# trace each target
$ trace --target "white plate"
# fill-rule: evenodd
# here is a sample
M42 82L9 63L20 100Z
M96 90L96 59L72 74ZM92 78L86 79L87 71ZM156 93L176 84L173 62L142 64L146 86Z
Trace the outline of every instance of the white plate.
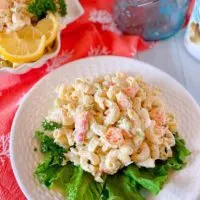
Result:
M58 43L57 47L54 52L53 52L49 54L44 54L40 59L35 62L22 64L20 65L16 68L4 67L0 68L0 72L8 72L14 74L22 74L28 72L30 69L37 68L41 67L48 59L55 57L58 53L60 49L61 46L60 41L60 32L62 31L59 31L57 38ZM71 23L77 19L84 13L84 9L83 8L79 2L79 0L65 0L67 5L67 9L68 13L67 13L66 17L61 18L61 20L62 28L67 27L65 26Z
M163 89L168 106L177 116L180 128L180 131L192 153L189 159L189 163L185 169L170 176L169 182L165 185L163 189L155 199L164 200L196 200L198 195L200 192L200 173L199 169L200 153L200 147L199 143L200 139L200 110L197 104L187 91L176 81L171 77L163 72L145 63L135 60L127 58L110 56L103 56L101 57L93 57L72 62L61 68L51 73L37 83L25 97L15 116L11 132L10 148L11 156L11 162L17 182L27 198L30 199L50 200L61 199L61 195L53 191L49 191L38 183L38 182L33 176L33 172L41 159L39 153L34 152L33 149L36 144L34 137L34 131L39 128L43 119L42 116L46 115L48 111L52 106L55 95L54 91L57 85L64 82L68 84L78 77L92 77L107 74L112 74L117 71L121 71L130 74L141 74L146 81ZM151 199L152 197L147 198Z

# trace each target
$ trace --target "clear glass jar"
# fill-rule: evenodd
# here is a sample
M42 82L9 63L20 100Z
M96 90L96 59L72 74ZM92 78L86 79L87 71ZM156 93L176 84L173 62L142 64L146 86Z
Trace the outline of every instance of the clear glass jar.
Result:
M190 18L190 21L188 25L185 37L185 45L190 54L196 58L196 59L200 60L200 0L196 0L194 7L193 12Z
M189 0L116 0L113 10L114 19L118 26L120 30L127 34L137 35L141 35L145 40L159 40L167 38L173 35L182 27L189 4Z

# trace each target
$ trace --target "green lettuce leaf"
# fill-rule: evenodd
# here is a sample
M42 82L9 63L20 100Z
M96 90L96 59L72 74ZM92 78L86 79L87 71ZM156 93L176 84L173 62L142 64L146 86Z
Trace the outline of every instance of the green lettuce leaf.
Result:
M125 169L124 172L126 176L130 177L130 180L132 180L137 183L151 192L155 195L157 195L161 189L163 185L166 181L168 177L168 172L163 169L162 171L160 167L157 167L153 169L140 168L134 165L131 165Z
M93 200L100 199L101 194L103 189L104 183L98 183L95 181L93 176L88 173L84 171L79 167L75 166L71 163L68 164L62 167L62 170L57 176L53 183L53 188L59 189L60 192L69 200Z
M68 185L70 181L72 176L74 173L76 167L71 163L66 164L68 165L62 166L62 169L58 175L54 180L52 188L56 190L57 190L63 194L63 196L66 196L66 191L67 185Z
M47 153L46 155L45 153L45 157L43 161L38 166L35 171L35 174L40 182L41 183L45 185L46 187L51 188L54 180L56 180L59 173L60 173L61 167L57 165L51 165L53 156L52 155L51 153Z
M64 159L64 153L68 152L62 147L61 147L55 143L54 144L54 139L44 134L44 132L38 131L36 131L36 138L40 141L41 147L41 152L44 153L50 153L52 157L50 165L56 164L60 165Z
M38 166L35 172L39 181L43 184L50 189L52 188L59 191L60 192L69 200L93 200L100 199L100 198L103 188L104 183L98 183L95 181L93 176L88 173L83 171L80 167L77 167L70 163L64 166L54 165L49 165L49 157L46 157L45 161Z
M122 172L118 172L118 173L112 176L108 176L106 180L105 186L102 195L102 199L105 200L129 200L127 199L136 200L142 200L144 199L140 193L140 188L139 186L131 177L127 176Z
M104 183L97 183L92 175L88 173L83 171L80 167L77 167L73 166L75 170L71 177L69 182L66 186L66 198L69 200L96 200L100 199L101 194L103 189Z
M175 133L175 138L176 144L174 148L173 149L173 157L169 159L168 160L166 164L168 168L176 170L181 170L186 164L186 159L191 153L186 147L184 140L179 137L177 133Z
M46 186L46 187L51 188L54 180L56 180L62 168L61 165L64 159L64 154L66 151L65 149L59 146L55 143L54 142L53 138L51 138L44 134L44 132L36 131L36 138L40 141L41 147L41 151L44 155L44 159L43 160L37 167L34 174L35 174L39 181Z

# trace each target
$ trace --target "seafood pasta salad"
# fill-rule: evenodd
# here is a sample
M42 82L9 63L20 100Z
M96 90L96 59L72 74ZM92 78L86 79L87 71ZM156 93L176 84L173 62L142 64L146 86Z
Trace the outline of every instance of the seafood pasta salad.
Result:
M185 164L185 159L190 153L185 146L184 142L178 135L175 116L168 111L164 103L160 89L148 84L139 76L133 77L120 72L113 75L109 75L93 79L76 79L73 84L69 85L62 84L56 88L57 96L54 103L54 107L42 123L42 131L36 131L36 137L40 141L41 151L45 156L43 161L36 169L35 174L41 183L46 185L49 188L58 188L62 189L64 194L67 199L110 199L116 198L125 199L142 199L144 198L140 192L141 188L145 188L154 194L158 194L168 177L169 171L182 169Z
M64 0L0 0L0 67L16 67L23 63L26 63L36 61L45 54L55 50L56 40L59 30L59 19L67 14L67 6Z
M54 12L58 11L62 16L66 14L66 8L65 1L61 0L10 0L1 0L0 5L0 31L11 32L19 30L35 21L35 22L46 16L47 11L51 11Z

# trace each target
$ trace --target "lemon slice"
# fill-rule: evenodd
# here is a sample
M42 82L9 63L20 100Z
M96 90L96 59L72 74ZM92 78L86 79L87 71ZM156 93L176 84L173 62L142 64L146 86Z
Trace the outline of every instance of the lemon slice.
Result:
M59 26L56 16L51 13L50 13L46 16L47 17L39 21L37 25L35 26L40 32L46 36L46 44L45 42L46 47L50 45L54 41L57 36Z
M10 33L0 33L0 55L6 60L16 63L23 63L32 62L37 60L43 55L45 48L45 44L46 40L45 35L44 35L37 29L32 26L27 26L22 29L18 31Z

